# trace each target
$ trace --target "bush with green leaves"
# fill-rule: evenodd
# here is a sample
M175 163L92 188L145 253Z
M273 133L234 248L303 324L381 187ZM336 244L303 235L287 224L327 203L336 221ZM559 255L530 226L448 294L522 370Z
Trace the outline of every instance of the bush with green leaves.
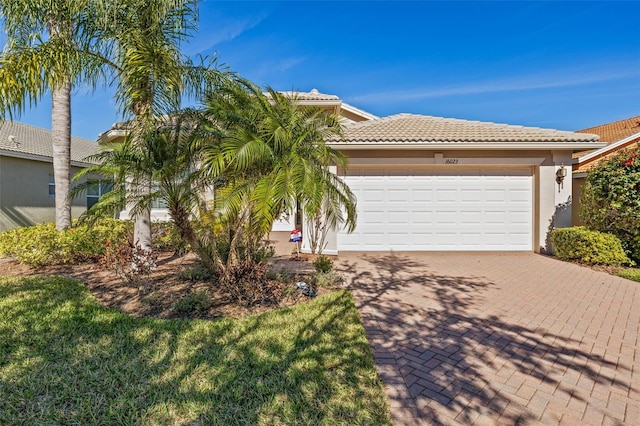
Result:
M592 265L597 264L602 265L617 266L631 263L625 252L619 239L614 235L586 229L585 227L572 227L570 228L562 228L553 230L551 234L551 241L555 249L557 257L564 260L577 260Z
M0 234L0 257L15 257L19 262L34 266L40 266L80 262L97 259L104 254L105 250L109 243L115 243L127 238L132 232L132 222L112 219L101 219L92 224L78 224L73 228L61 231L55 230L55 224L49 223L14 229Z
M320 255L314 260L313 265L317 273L326 273L330 272L333 268L333 263L332 259L324 255Z
M627 254L636 262L640 262L640 146L634 149L623 151L600 163L588 173L582 192L580 216L587 228L616 235L620 240Z
M172 251L179 255L183 255L189 251L189 245L181 238L179 229L171 222L152 222L152 244L155 250L160 251Z

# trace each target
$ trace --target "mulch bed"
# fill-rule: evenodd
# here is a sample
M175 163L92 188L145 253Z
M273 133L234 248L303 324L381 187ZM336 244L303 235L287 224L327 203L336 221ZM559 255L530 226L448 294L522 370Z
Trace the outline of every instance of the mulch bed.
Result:
M132 283L120 278L112 271L103 269L96 263L86 263L74 265L64 265L35 268L21 264L12 259L0 259L0 276L32 276L57 275L83 282L99 303L106 307L116 309L134 317L177 318L188 318L211 319L223 317L237 318L264 312L283 306L292 306L310 300L294 288L296 281L309 279L309 271L313 269L307 260L293 262L283 261L278 267L286 267L299 272L292 283L286 283L291 290L289 296L283 298L278 305L246 307L235 300L221 287L210 281L191 281L180 276L181 271L199 264L199 260L193 255L177 256L170 253L162 253L158 256L157 267L149 276L142 279L137 283ZM192 293L205 290L210 294L212 304L208 310L183 313L174 309L175 302ZM335 288L318 288L318 296L335 290Z

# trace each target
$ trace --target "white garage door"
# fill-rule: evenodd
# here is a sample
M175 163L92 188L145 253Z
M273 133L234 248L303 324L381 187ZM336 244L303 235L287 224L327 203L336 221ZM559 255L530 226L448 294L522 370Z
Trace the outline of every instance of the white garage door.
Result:
M450 168L410 169L386 168L382 169L352 168L344 178L358 199L358 226L352 234L338 233L338 250L373 251L395 250L400 251L532 251L533 189L531 169L482 169Z

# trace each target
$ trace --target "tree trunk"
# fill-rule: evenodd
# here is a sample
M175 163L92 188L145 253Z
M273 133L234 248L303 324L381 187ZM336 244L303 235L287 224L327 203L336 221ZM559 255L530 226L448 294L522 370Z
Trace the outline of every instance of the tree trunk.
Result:
M71 104L70 99L71 85L68 83L52 91L52 132L53 154L53 162L55 189L55 205L56 229L61 230L71 227L71 201L69 197L70 173L71 126Z
M134 217L134 244L146 250L152 250L151 214L150 209L145 209L144 211L137 213ZM151 190L150 183L144 184L138 183L139 187L134 190L140 195L145 195L149 194Z
M189 213L183 208L175 207L169 210L173 221L177 228L180 230L181 238L190 245L192 249L200 259L205 266L212 272L219 272L225 273L225 264L217 257L212 256L203 246L198 238L189 218ZM212 250L216 250L214 246Z

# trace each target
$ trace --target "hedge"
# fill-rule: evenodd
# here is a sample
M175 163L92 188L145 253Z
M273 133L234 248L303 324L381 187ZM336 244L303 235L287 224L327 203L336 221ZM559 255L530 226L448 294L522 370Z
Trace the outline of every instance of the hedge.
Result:
M555 249L556 256L561 259L566 260L577 260L592 265L598 264L602 265L617 266L631 263L624 250L620 241L615 235L589 230L584 227L572 227L552 230L551 241Z

